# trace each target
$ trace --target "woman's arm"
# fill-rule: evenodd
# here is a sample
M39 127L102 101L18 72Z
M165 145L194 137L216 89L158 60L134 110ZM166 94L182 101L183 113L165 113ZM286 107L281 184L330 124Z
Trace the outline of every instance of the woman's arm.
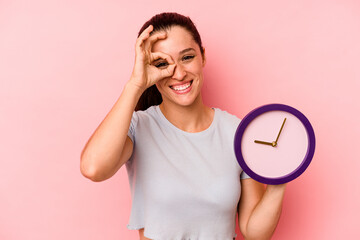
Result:
M174 70L175 66L174 62L169 55L159 52L151 52L153 44L160 39L165 39L167 36L165 32L155 33L150 37L150 34L153 29L151 25L143 31L138 38L135 45L135 63L131 77L120 96L112 108L90 138L82 151L80 165L81 173L86 177L94 181L102 181L107 179L114 175L123 164L130 158L133 148L133 144L131 140L127 135L130 125L132 114L140 97L145 90L161 79L171 76ZM166 59L169 64L166 68L159 69L152 65L153 61L160 58Z
M133 143L127 135L130 124L131 118L137 102L142 93L140 89L133 85L129 81L126 85L122 93L112 108L90 138L84 148L81 154L81 161L80 165L81 173L86 177L96 182L106 180L115 174L118 170L130 157L132 153Z
M281 214L282 205L286 184L274 185L267 185L266 191L263 184L251 179L241 180L242 190L239 207L239 223L241 232L246 240L250 240L254 239L259 240L267 240L271 238L275 230Z

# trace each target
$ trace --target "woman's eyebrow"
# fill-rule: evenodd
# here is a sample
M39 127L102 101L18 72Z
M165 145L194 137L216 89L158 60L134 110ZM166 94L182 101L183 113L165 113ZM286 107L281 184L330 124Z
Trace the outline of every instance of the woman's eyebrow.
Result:
M188 48L186 49L185 49L179 52L179 54L182 54L192 50L196 51L195 50L194 48Z

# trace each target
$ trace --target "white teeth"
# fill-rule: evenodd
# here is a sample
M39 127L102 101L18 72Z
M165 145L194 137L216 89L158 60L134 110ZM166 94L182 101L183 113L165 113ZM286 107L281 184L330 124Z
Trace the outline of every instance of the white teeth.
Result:
M177 86L172 86L171 88L177 91L179 91L187 89L189 86L190 88L191 82L188 83L183 85Z

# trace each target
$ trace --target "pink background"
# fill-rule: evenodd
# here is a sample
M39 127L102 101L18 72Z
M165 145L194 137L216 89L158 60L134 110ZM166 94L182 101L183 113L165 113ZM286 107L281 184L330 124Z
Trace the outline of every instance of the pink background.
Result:
M131 73L134 57L134 46L137 33L143 23L156 13L174 11L190 16L196 24L202 36L207 56L205 71L204 99L208 105L221 108L242 118L247 112L260 105L276 102L288 104L301 110L312 122L317 138L317 144L314 159L305 173L288 185L284 201L283 213L273 239L359 239L358 222L360 211L359 165L360 113L359 83L360 77L360 2L355 0L251 1L199 1L76 1L37 1L0 0L0 164L0 240L45 240L82 239L93 240L138 239L138 232L126 229L131 205L126 169L122 168L115 176L104 182L94 183L82 176L79 169L80 153L89 137L114 104Z

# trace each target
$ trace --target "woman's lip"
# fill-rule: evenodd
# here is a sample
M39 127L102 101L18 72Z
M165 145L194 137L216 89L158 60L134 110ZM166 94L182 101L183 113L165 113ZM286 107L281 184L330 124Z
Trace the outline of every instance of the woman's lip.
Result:
M172 87L184 85L189 84L187 83L194 81L192 80L188 80L190 81L178 83L170 85L170 87Z

